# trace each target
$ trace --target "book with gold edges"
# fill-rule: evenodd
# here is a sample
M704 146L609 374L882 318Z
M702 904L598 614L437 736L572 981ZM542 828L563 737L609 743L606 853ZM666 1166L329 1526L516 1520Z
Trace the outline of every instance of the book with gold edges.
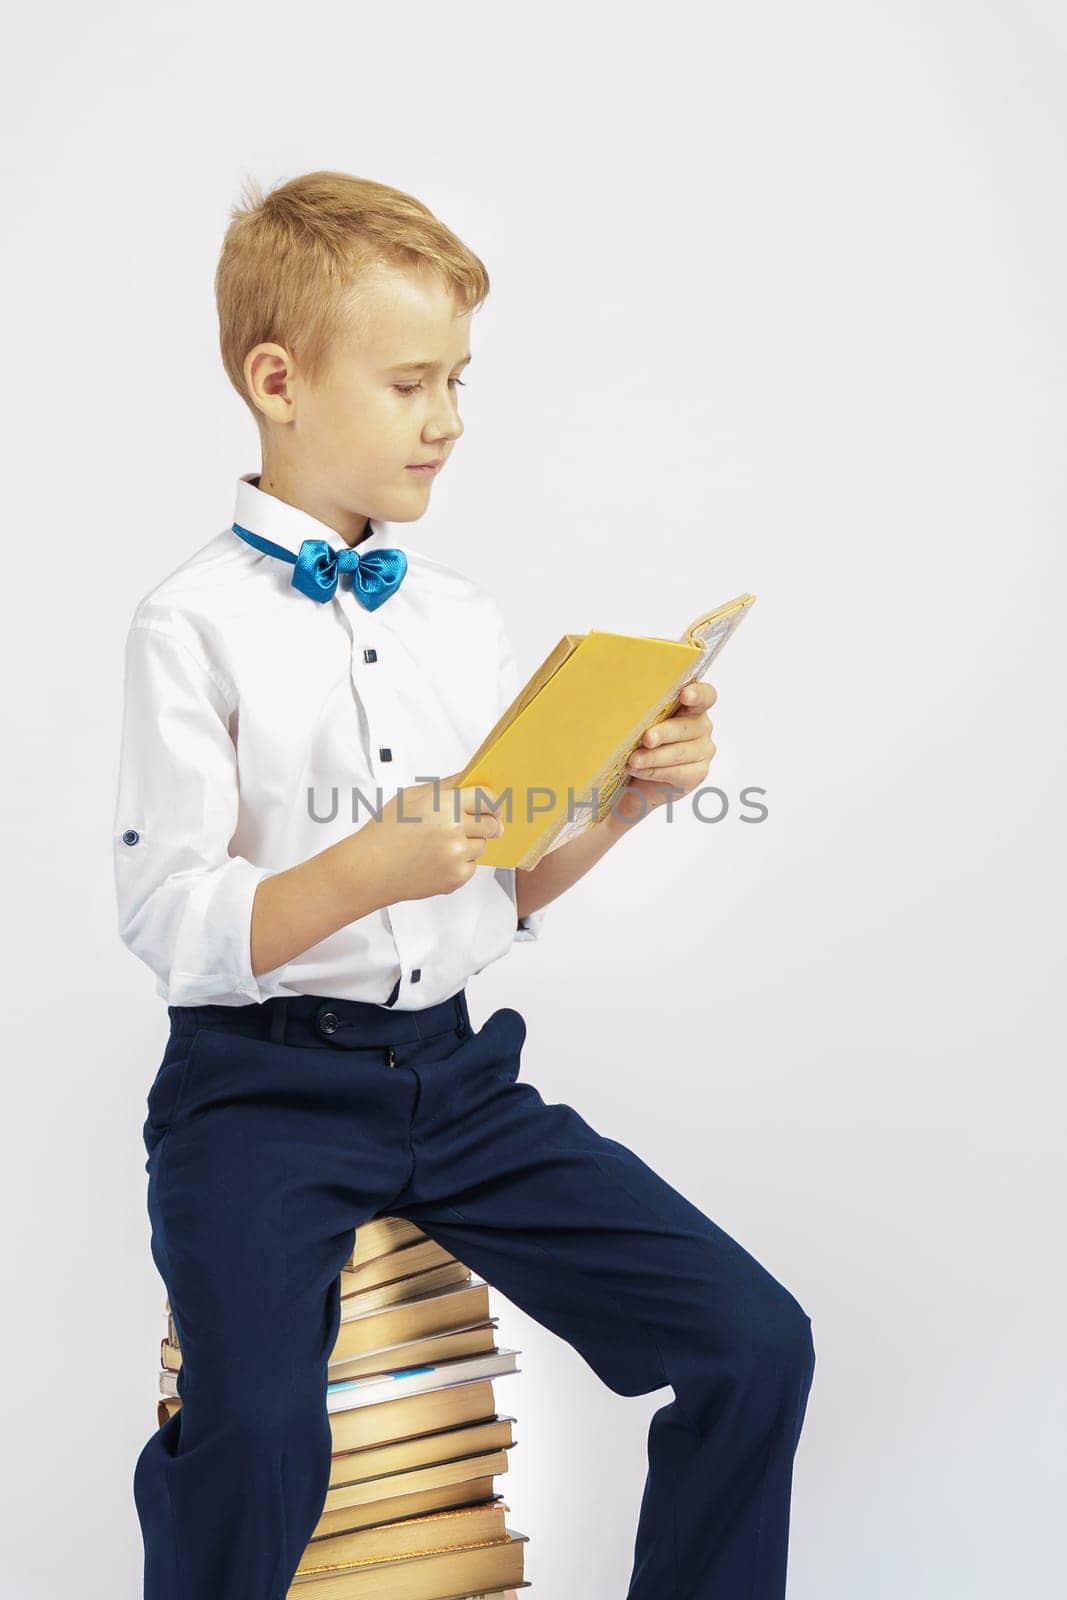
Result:
M676 714L683 687L703 675L756 600L746 593L696 618L677 641L592 630L583 635L566 634L540 665L491 730L456 781L456 787L478 786L500 797L499 814L506 827L501 837L487 839L478 866L532 868L548 853L603 820L627 779L626 764L650 727Z

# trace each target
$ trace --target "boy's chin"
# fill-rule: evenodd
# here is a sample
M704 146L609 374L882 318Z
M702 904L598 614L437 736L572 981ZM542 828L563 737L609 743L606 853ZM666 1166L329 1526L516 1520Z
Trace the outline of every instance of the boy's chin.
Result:
M397 497L395 501L384 501L382 511L370 514L371 520L387 523L403 523L416 521L424 515L430 504L429 497L424 494L420 496L416 494L403 500Z

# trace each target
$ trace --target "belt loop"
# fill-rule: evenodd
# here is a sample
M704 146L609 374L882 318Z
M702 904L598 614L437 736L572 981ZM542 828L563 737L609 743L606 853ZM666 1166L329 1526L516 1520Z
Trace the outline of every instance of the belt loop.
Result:
M270 1038L273 1043L284 1044L285 1027L287 1015L288 996L276 996L271 1003L272 1008L271 1015Z

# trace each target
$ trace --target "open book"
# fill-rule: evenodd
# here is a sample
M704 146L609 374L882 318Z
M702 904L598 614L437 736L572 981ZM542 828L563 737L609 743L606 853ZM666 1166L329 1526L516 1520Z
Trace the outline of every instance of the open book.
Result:
M565 635L527 682L470 760L457 782L462 787L479 786L502 797L499 813L506 827L502 837L487 840L478 866L532 868L545 855L606 817L614 795L629 781L625 766L648 728L676 713L684 685L702 676L757 598L747 593L697 618L677 641L590 630L586 635Z

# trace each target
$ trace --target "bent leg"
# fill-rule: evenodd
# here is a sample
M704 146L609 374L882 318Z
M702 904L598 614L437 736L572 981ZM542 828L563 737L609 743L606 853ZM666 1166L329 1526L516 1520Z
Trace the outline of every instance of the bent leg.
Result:
M815 1365L810 1320L795 1299L745 1250L626 1147L600 1134L565 1104L546 1104L532 1085L516 1081L525 1026L521 1015L507 1007L490 1018L449 1077L423 1073L422 1131L416 1182L391 1208L408 1217L540 1323L568 1341L614 1392L634 1396L670 1383L676 1398L654 1414L648 1436L648 1472L638 1525L628 1600L779 1600L784 1595L792 1467Z

